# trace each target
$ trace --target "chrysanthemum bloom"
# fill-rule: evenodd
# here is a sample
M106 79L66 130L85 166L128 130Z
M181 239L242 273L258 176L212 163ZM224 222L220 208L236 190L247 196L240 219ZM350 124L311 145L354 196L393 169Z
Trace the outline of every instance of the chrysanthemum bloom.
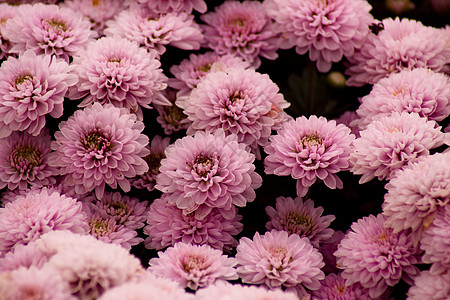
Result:
M220 213L227 219L231 219L235 216L236 210L235 206L244 207L247 202L252 202L256 195L254 189L260 187L262 182L261 176L255 172L254 155L245 150L245 145L238 143L236 135L225 136L224 130L218 129L212 133L198 132L193 136L186 136L166 148L166 158L161 161L160 173L157 177L156 188L166 194L167 202L183 210L183 214L195 213L195 217L201 220L214 208L218 208Z
M6 253L4 257L0 258L0 273L8 271L12 271L21 268L28 268L33 267L40 268L49 260L49 256L45 253L37 246L35 240L26 245L20 244L15 247L12 251Z
M372 7L367 1L361 0L343 0L327 1L305 0L266 0L265 3L268 15L275 20L275 30L281 33L280 47L285 49L290 48L295 46L298 54L302 55L309 51L309 57L312 61L316 61L317 68L321 72L328 72L333 62L341 61L343 56L349 57L353 55L355 50L359 48L363 45L365 39L369 32L369 25L373 22L373 18L369 12Z
M26 196L19 196L14 202L6 204L4 208L0 208L0 251L5 252L9 251L20 244L26 244L38 238L43 234L49 231L56 230L69 230L74 232L83 234L87 232L87 219L85 213L83 213L81 204L76 199L62 195L54 190L44 188L40 190L30 190Z
M290 197L283 197L281 196L276 198L276 208L274 208L269 206L265 209L270 221L266 223L266 229L270 230L274 229L287 231L291 234L297 234L301 237L305 237L309 239L311 243L314 247L318 248L321 241L329 239L333 234L334 230L328 227L335 218L335 216L331 215L322 216L323 211L323 207L314 207L314 203L310 198L304 202L300 197L293 199Z
M162 1L158 0L138 0L138 2L147 6L150 10L160 12L170 12L170 11L191 13L193 9L201 13L205 13L207 9L207 3L203 0L166 0Z
M428 69L419 68L411 70L403 70L398 73L393 73L387 78L383 78L374 85L370 94L361 99L361 104L356 112L361 119L357 122L359 126L362 130L374 119L389 115L393 112L405 112L415 113L430 120L441 121L445 119L450 113L450 78L444 74L434 72Z
M285 231L279 231L274 230L265 233L262 237L257 231L252 240L246 237L241 238L237 250L236 258L238 262L237 272L243 283L258 284L262 284L271 289L283 287L294 287L300 285L312 290L317 290L320 286L320 280L324 279L325 275L320 269L324 264L322 260L322 255L312 246L307 238L302 238L295 234L290 234Z
M177 91L169 87L162 92L171 103L171 106L166 106L154 105L159 115L156 119L163 129L166 135L171 135L172 133L187 129L191 122L184 113L182 109L175 104L177 97Z
M170 138L168 137L163 138L156 134L153 138L150 144L147 148L151 153L144 157L144 159L147 163L149 169L147 172L132 179L131 182L133 186L139 189L146 189L149 191L154 191L156 182L156 177L159 173L159 169L161 164L161 160L166 157L165 154L165 149L170 143Z
M77 84L77 79L75 75L68 73L72 70L67 63L62 60L56 59L48 55L37 55L30 50L25 52L18 58L11 56L0 67L0 106L0 137L6 137L13 131L26 131L34 136L38 135L46 123L45 116L49 115L55 118L61 117L63 113L63 105L64 97L69 87Z
M102 106L98 102L82 110L78 110L67 120L59 124L60 131L55 133L56 141L52 142L51 146L54 151L50 160L52 165L60 167L60 174L65 176L65 184L75 187L75 193L82 194L94 190L97 198L102 199L106 183L115 190L118 184L127 193L131 187L128 178L143 174L149 170L147 164L143 158L150 153L145 147L148 143L148 137L142 134L145 125L136 119L136 115L128 113L126 109L117 108L111 105Z
M359 122L359 117L355 111L345 111L342 115L335 119L338 125L339 124L343 124L350 128L351 129L351 133L355 135L355 137L359 137L359 129L355 122ZM354 121L357 120L358 120L358 121Z
M88 236L82 236L83 239L81 243L74 243L69 247L62 247L53 255L44 267L52 268L57 271L64 281L68 283L72 294L79 299L84 300L97 299L104 291L136 279L141 275L144 271L139 260L125 249L115 244L110 244L102 242Z
M17 8L15 6L11 6L5 3L0 3L0 60L4 58L4 57L8 55L11 45L9 41L3 36L2 31L3 30L8 19L9 19L15 16L15 12Z
M424 68L428 68L436 72L442 71L446 64L450 64L450 50L449 46L450 38L444 31L431 27L425 26L418 21L413 20L396 18L395 20L391 19L384 19L378 27L380 29L377 34L371 33L360 50L356 52L354 56L349 57L351 64L346 73L349 77L346 84L350 86L361 86L367 83L374 84L391 73L396 73L404 69Z
M435 121L429 121L415 113L400 112L395 112L388 116L380 117L368 125L366 129L360 132L360 137L353 142L354 150L350 157L352 165L351 171L355 174L362 175L359 182L364 183L369 181L376 177L380 180L385 179L391 179L395 172L405 166L409 162L417 160L420 156L429 155L429 150L442 145L444 140L444 133L441 132Z
M385 217L379 213L376 217L372 215L360 219L352 224L351 229L346 235L339 245L338 249L335 254L339 268L343 269L342 276L345 279L347 287L358 282L365 288L369 289L369 293L372 298L378 297L383 294L388 287L397 284L401 278L411 284L411 277L418 273L418 269L413 265L417 263L417 251L413 244L409 234L402 232L395 234L391 228L385 228Z
M55 270L48 268L44 268L40 269L34 267L30 268L21 268L10 272L0 273L0 295L2 295L2 299L6 299L10 300L17 299L29 300L33 299L46 300L76 300L76 298L72 296L68 285L59 275Z
M117 35L138 43L141 46L149 50L154 49L161 56L166 50L165 46L169 45L186 50L198 50L204 38L200 26L194 20L193 15L172 12L163 14L157 14L141 6L139 7L132 6L131 8L123 11L117 15L114 19L107 22L107 27L104 31L106 36L112 36Z
M441 274L450 269L450 205L444 206L433 216L433 220L428 229L423 232L420 242L420 246L425 252L421 260L426 263L432 263L430 271L433 274Z
M374 299L369 296L369 291L361 286L359 283L355 283L349 286L346 285L344 280L340 274L335 274L331 273L321 282L321 286L319 290L312 292L312 299L317 300L350 300L354 299L361 300L370 300Z
M46 128L38 136L34 137L25 132L21 133L17 132L13 132L9 137L0 139L0 188L8 187L9 190L19 189L24 190L30 187L35 187L37 188L54 184L57 180L53 177L60 173L58 169L48 165L48 156L50 152L50 148L51 138Z
M278 86L265 74L261 74L252 69L245 69L241 67L210 73L193 89L189 97L177 100L177 105L182 108L189 119L193 122L188 129L188 133L192 133L198 130L212 131L218 128L222 128L226 134L237 134L239 142L249 146L258 158L260 157L259 145L265 145L272 131L281 128L281 123L288 118L283 110L290 105L279 92Z
M279 134L270 137L270 142L264 147L264 151L268 154L264 162L266 174L274 174L280 176L291 176L297 180L297 193L299 197L305 196L310 186L319 178L331 189L342 188L343 184L336 174L340 171L348 170L350 166L349 162L350 154L353 150L351 145L355 138L350 132L349 128L342 124L337 125L335 120L328 121L323 117L317 117L313 115L308 119L303 116L287 122L283 124L283 128L277 132Z
M205 45L213 50L220 55L230 54L241 58L256 67L259 67L261 63L260 56L269 59L273 60L278 57L277 53L278 47L277 42L280 35L273 31L273 22L267 15L266 11L261 3L257 1L226 1L221 5L216 7L214 12L210 12L201 16L201 19L207 24L202 26L205 32Z
M92 25L92 29L98 33L98 36L102 36L103 31L106 25L106 21L110 20L122 10L125 6L123 0L69 0L63 2L61 6L67 7L75 11L80 12L84 16L89 19Z
M94 102L98 102L102 104L110 103L117 107L126 107L130 113L136 113L139 121L143 119L142 107L149 109L152 102L162 105L172 105L169 101L163 98L160 91L166 88L166 76L162 73L161 64L156 58L156 51L148 52L131 41L115 36L102 38L88 45L85 51L80 51L74 58L74 71L78 76L80 82L69 90L69 98L74 99L84 98L78 107L85 107Z
M322 254L325 265L322 269L325 273L337 273L338 269L336 263L336 258L334 255L334 253L337 249L340 242L346 234L339 230L334 232L330 239L322 241L320 246L318 250Z
M204 219L198 220L193 213L185 215L182 210L173 205L169 205L164 198L156 199L150 206L147 217L148 226L144 227L144 233L149 236L145 241L145 246L150 249L160 250L181 241L185 243L200 245L207 244L213 248L226 251L229 251L237 245L237 240L233 237L242 231L243 225L239 221L243 218L239 214L229 220L225 219L217 209L213 209Z
M414 284L409 289L407 295L409 300L421 300L425 299L440 300L445 300L450 298L450 271L447 271L446 273L438 275L433 275L428 271L422 271L418 276L414 278Z
M90 29L91 25L89 21L83 17L80 13L67 8L61 8L56 5L45 5L40 3L33 5L23 5L17 11L16 16L8 21L2 33L13 45L9 53L16 53L20 54L29 49L33 50L36 54L42 54L53 55L64 59L68 62L70 57L85 47L90 40L97 34Z
M158 257L150 259L148 270L157 276L173 280L179 283L181 287L186 287L193 290L210 285L219 280L235 280L239 278L234 267L237 263L235 259L222 254L222 251L214 249L207 245L193 245L180 242L162 252L158 252Z

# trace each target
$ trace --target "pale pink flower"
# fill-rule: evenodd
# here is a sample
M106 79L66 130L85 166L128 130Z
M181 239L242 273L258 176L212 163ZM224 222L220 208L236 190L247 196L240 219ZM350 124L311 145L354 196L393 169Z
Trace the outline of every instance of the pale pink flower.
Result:
M0 3L0 60L7 56L9 54L9 50L11 46L10 42L3 36L2 31L3 30L8 19L10 19L15 16L17 7L15 6L8 5L7 3Z
M436 275L431 274L430 271L425 271L420 272L418 276L414 278L414 283L409 289L407 295L409 300L422 300L426 299L435 300L446 300L450 298L450 270L442 274Z
M325 279L321 283L321 287L316 291L312 291L312 299L315 300L370 300L374 299L369 296L369 291L361 286L358 282L351 285L346 285L345 281L340 274L331 273L327 275Z
M149 7L150 10L160 12L168 12L173 11L190 13L195 10L201 13L205 13L207 9L207 5L205 0L138 0L138 2Z
M5 256L0 259L0 273L8 271L12 271L21 268L28 268L33 267L40 268L49 260L49 256L45 253L37 246L35 240L26 245L20 244L15 247L12 251L7 252Z

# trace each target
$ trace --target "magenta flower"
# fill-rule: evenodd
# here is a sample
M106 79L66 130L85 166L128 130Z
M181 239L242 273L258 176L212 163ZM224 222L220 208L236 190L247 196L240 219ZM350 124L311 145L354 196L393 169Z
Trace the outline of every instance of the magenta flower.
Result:
M367 39L361 49L355 53L355 55L349 58L351 63L350 67L346 70L346 74L350 76L346 83L348 86L361 86L367 83L374 84L383 78L388 77L390 73L396 73L404 69L424 68L428 68L436 72L443 70L446 65L450 63L450 49L448 46L448 39L444 31L431 27L425 26L418 21L413 20L396 18L395 20L391 19L385 19L381 22L383 30L375 34L369 34Z
M186 287L192 290L196 290L199 288L208 286L217 281L224 280L233 280L238 279L235 267L236 263L235 259L222 254L222 251L214 249L207 245L197 246L199 245L192 245L181 242L169 248L164 252L158 252L158 257L150 259L148 270L157 276L170 279L178 282L181 287Z
M242 207L255 199L255 189L261 186L262 179L255 171L254 156L246 151L243 144L238 143L236 135L225 136L224 131L219 129L212 133L198 132L193 136L186 136L166 148L166 158L161 161L160 173L157 177L157 183L155 187L166 194L168 204L174 205L183 210L183 214L195 213L197 219L204 219L213 208L218 208L221 214L227 219L231 219L235 216L236 210L235 206Z
M2 32L8 19L9 19L13 18L16 14L16 9L18 9L14 6L9 5L6 3L0 3L0 60L1 60L9 54L9 50L11 46L10 42L3 36Z
M151 153L144 157L144 159L147 163L149 169L147 172L132 179L131 182L133 186L139 189L146 189L149 191L154 191L156 182L156 177L159 173L159 169L161 164L161 160L166 157L165 154L165 149L170 143L170 138L168 137L163 138L156 134L153 138L150 144L147 148Z
M230 54L234 56L240 57L255 67L259 67L261 63L259 56L273 60L278 57L276 52L278 49L277 42L279 35L273 31L273 23L267 15L266 11L260 2L256 1L225 1L224 3L216 7L214 12L210 12L201 16L201 19L207 24L202 26L205 32L205 45L213 50L220 55Z
M76 199L62 195L58 192L51 189L43 188L39 190L30 190L26 196L18 196L14 202L6 204L4 208L0 208L0 252L7 252L21 244L25 245L32 241L37 239L44 233L54 230L67 230L83 234L87 232L87 220L86 216L82 211L82 206Z
M54 176L59 175L59 169L49 166L48 161L48 156L50 152L50 148L51 138L47 129L43 129L38 136L34 137L25 132L21 133L17 132L13 132L9 137L0 139L0 188L6 187L10 190L18 189L23 190L33 187L39 188L45 186L51 185L56 183Z
M359 182L364 183L369 181L376 177L380 180L393 178L394 172L402 168L409 162L415 161L418 157L429 154L429 150L437 147L443 144L444 135L437 126L435 121L429 121L425 118L421 118L417 113L410 114L406 112L399 113L395 112L390 115L375 120L368 125L366 129L360 132L361 137L354 141L354 150L350 158L352 165L351 171L355 174L362 175Z
M67 63L61 60L53 58L47 55L37 55L30 50L25 52L18 58L11 56L0 66L0 97L2 100L0 103L0 137L6 137L13 131L26 131L34 136L38 135L46 123L45 116L49 115L55 118L61 117L63 113L63 105L64 97L69 87L75 85L77 81L76 75L70 74L71 68Z
M342 276L345 280L346 287L358 283L365 288L369 289L370 297L374 298L378 297L384 293L388 286L393 286L398 283L400 279L411 282L410 278L418 273L418 269L413 265L417 263L417 251L409 235L404 232L394 233L392 229L385 227L385 218L380 213L377 217L371 215L358 220L352 224L351 229L340 243L338 249L335 254L339 268L343 269Z
M193 122L188 129L188 133L192 133L198 130L212 131L221 127L227 135L236 133L239 142L248 145L256 156L260 158L259 145L265 145L272 131L281 128L281 123L288 118L283 110L290 105L279 92L278 86L265 74L258 73L252 69L245 69L241 68L231 68L225 71L211 72L192 91L189 97L177 100L176 104L183 109L188 118Z
M177 91L169 87L162 92L171 103L171 106L166 106L154 105L159 114L156 119L163 129L166 135L171 135L172 133L187 129L191 123L187 117L184 113L182 109L175 104L177 97Z
M450 270L444 273L439 275L434 275L429 272L431 271L422 271L418 276L414 278L414 283L409 289L407 295L409 300L421 300L425 299L442 300L449 299L450 295Z
M65 175L65 184L75 187L75 193L82 194L94 190L98 199L102 198L106 183L115 190L118 184L127 193L131 187L128 179L148 172L148 167L143 158L150 153L145 147L148 143L148 138L141 133L144 128L144 124L136 119L136 115L128 113L126 109L117 108L111 105L101 106L98 102L93 105L77 111L67 120L59 124L60 131L55 133L56 141L52 142L51 148L55 151L51 159L51 165L59 167L61 175Z
M357 122L361 129L365 129L370 122L377 118L390 115L394 112L406 112L415 113L430 120L441 121L445 119L450 113L450 81L449 77L443 74L434 72L428 69L415 69L411 70L403 70L398 73L393 73L387 78L383 78L374 85L370 94L361 99L361 104L356 112L361 119Z
M30 48L37 54L53 55L64 59L68 62L70 57L84 48L87 44L97 34L90 30L91 23L79 13L66 8L61 8L56 5L45 5L41 3L31 5L23 5L17 11L16 16L8 21L2 33L13 45L9 52L21 54Z
M336 274L332 273L327 275L325 279L321 282L321 286L319 290L312 292L312 299L317 300L351 300L355 299L360 300L370 300L374 299L369 296L369 291L361 286L359 283L355 283L349 286L345 285L345 281L340 274Z
M300 197L293 199L290 197L283 197L281 196L276 198L276 209L272 207L266 207L266 212L269 217L270 221L266 223L266 230L273 230L271 229L287 231L291 234L297 234L301 237L305 237L309 239L312 245L317 248L321 242L330 238L333 234L334 230L328 227L335 218L333 215L322 216L323 211L323 207L314 207L314 202L309 199L304 202Z
M169 45L186 50L198 50L204 38L199 25L195 23L193 15L187 14L183 12L178 13L172 12L162 14L158 14L141 6L132 6L130 9L124 10L113 19L107 22L107 27L104 32L106 36L112 36L116 35L137 43L147 49L154 49L161 56L166 50L165 46Z
M342 124L337 125L335 121L328 121L322 117L317 118L314 115L307 118L303 116L287 122L283 124L283 128L277 132L279 134L270 137L270 142L264 147L264 151L269 155L264 159L265 170L266 174L274 174L280 176L291 176L297 180L297 194L301 197L305 196L309 187L315 182L317 178L323 180L327 187L334 189L343 187L343 183L335 173L349 169L349 165L350 154L353 150L351 144L355 138L353 134L350 134L350 129Z
M225 219L217 209L212 209L210 213L200 220L193 213L185 215L182 210L173 205L169 205L164 198L156 199L150 206L147 217L147 221L148 225L144 228L144 233L149 236L145 241L146 248L159 250L175 244L179 242L189 243L195 245L202 245L206 244L216 249L230 252L232 248L237 245L237 240L233 237L242 231L243 225L239 222L243 217L237 214L230 220Z
M312 246L307 238L302 238L295 234L290 234L285 231L279 231L273 230L262 236L256 231L252 241L246 237L241 238L237 250L236 258L238 262L237 272L243 283L258 284L262 284L270 289L274 289L282 287L295 287L299 285L303 286L311 290L317 290L320 286L320 280L324 279L325 275L320 269L324 264L322 260L322 255Z
M317 0L266 0L265 3L268 15L275 20L275 30L282 34L280 41L280 47L287 49L295 46L298 54L302 55L309 51L309 57L312 61L316 61L317 68L321 72L328 72L333 62L341 61L343 56L349 57L353 55L355 51L362 46L369 31L369 26L374 19L370 14L371 6L367 1L359 0L315 1Z
M206 13L207 7L205 0L166 0L162 1L158 0L138 0L138 2L147 6L150 10L160 12L168 12L173 11L190 13L195 10L201 13Z
M139 121L143 119L142 107L149 109L152 102L162 105L172 105L169 101L160 95L160 91L166 88L166 77L162 72L161 65L154 51L148 52L134 43L119 37L105 37L90 44L85 51L80 51L74 58L74 70L79 79L79 83L69 90L69 98L74 99L84 98L78 107L85 107L94 102L98 102L102 104L110 103L117 107L126 107L130 113L136 113Z

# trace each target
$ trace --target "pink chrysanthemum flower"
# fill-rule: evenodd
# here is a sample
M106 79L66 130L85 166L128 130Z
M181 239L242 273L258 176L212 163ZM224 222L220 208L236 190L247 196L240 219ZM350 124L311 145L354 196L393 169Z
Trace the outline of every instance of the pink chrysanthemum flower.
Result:
M177 100L177 105L182 108L189 119L193 122L188 129L188 133L192 133L198 130L212 131L218 128L222 128L226 134L237 134L239 142L248 145L259 159L260 155L259 145L265 145L272 131L280 128L283 121L287 120L288 116L283 110L290 105L279 92L278 86L265 74L261 74L251 69L242 68L232 68L225 71L211 72L192 91L189 97Z
M156 177L159 173L159 169L161 164L161 160L166 157L165 153L165 149L170 143L170 138L168 137L163 138L157 134L153 138L150 144L147 148L151 153L144 157L144 159L147 163L149 169L147 172L132 179L131 182L133 186L139 189L146 189L149 191L154 191L156 182Z
M422 271L418 276L414 278L414 283L409 289L407 295L409 300L422 300L426 299L439 300L445 300L450 298L450 271L447 271L446 273L438 275L434 275L427 271Z
M372 298L378 297L384 293L388 286L394 286L401 279L411 283L410 278L418 273L418 269L413 265L418 263L417 256L417 251L409 234L402 232L395 234L391 228L385 228L385 218L380 213L377 217L371 215L358 220L352 224L351 229L340 243L338 249L335 254L339 268L343 269L342 276L345 279L347 287L358 282L365 288L369 289L369 293Z
M88 236L81 236L67 248L67 245L60 247L58 251L52 256L44 267L52 268L57 271L64 281L69 284L72 295L79 299L84 300L97 299L104 291L131 281L139 277L144 271L139 260L125 249L115 244L110 244L102 242ZM63 244L65 241L58 240Z
M392 114L392 112L405 112L415 113L430 120L441 121L445 119L450 113L450 78L444 74L434 72L428 69L414 69L412 70L403 70L398 73L393 73L387 78L383 78L374 85L370 94L361 99L361 104L356 112L361 119L357 122L361 129L365 129L368 124L375 119Z
M312 292L312 299L315 300L370 300L374 299L369 296L369 291L361 286L359 283L355 283L349 286L345 285L345 281L340 274L335 274L331 273L321 282L321 286L319 290Z
M367 1L361 0L339 0L331 1L301 0L266 0L265 3L268 15L275 20L275 30L282 34L280 41L280 47L286 49L295 46L297 53L302 55L309 51L309 57L312 61L316 61L317 68L321 72L328 72L333 62L341 61L343 56L349 57L353 55L355 50L359 48L363 45L365 39L369 32L369 26L374 19L369 12L372 7Z
M236 135L226 136L223 130L218 129L212 133L198 132L193 136L188 136L178 140L166 148L166 158L161 161L160 173L157 177L157 183L155 187L166 194L168 203L174 205L183 210L183 214L195 213L195 217L201 220L214 208L218 208L221 214L227 219L232 219L236 212L235 206L244 207L247 202L252 202L256 196L254 189L260 187L262 182L260 175L255 172L254 155L245 150L245 145L238 143Z
M193 16L182 12L178 13L173 12L160 14L150 11L141 6L140 7L132 6L131 8L123 11L117 15L114 19L107 22L107 27L104 31L106 36L112 36L117 35L138 43L141 46L149 50L154 49L161 56L166 50L165 46L169 45L186 50L198 50L204 38L200 26L194 20Z
M431 156L426 156L415 163L411 163L402 170L395 173L395 177L390 180L386 185L387 192L384 197L383 210L383 214L386 218L386 225L394 229L394 233L409 229L416 233L414 237L417 242L423 230L428 228L432 222L433 216L438 210L443 209L450 204L450 152L443 154L437 153Z
M159 114L156 119L163 129L166 135L171 135L172 133L187 129L191 123L181 108L176 105L175 103L177 99L177 91L169 87L162 92L171 103L171 106L166 106L154 105Z
M317 117L313 115L308 119L303 116L285 123L282 129L278 131L278 134L270 137L270 142L264 147L264 151L268 154L264 162L266 173L281 176L291 176L297 180L297 194L301 197L305 196L310 186L319 178L330 188L342 188L343 184L336 174L338 171L348 170L350 166L349 162L350 154L353 150L351 145L355 138L354 134L350 134L350 129L342 124L337 125L335 120L328 121L323 117Z
M291 234L297 234L301 237L305 237L309 239L311 243L314 247L318 248L321 241L329 239L333 234L334 230L328 227L335 218L333 215L322 216L323 211L323 207L314 207L314 203L310 198L304 202L300 197L293 199L290 197L283 197L281 196L276 198L276 208L268 206L265 210L270 220L266 224L266 229L270 230L274 229L287 231Z
M273 23L267 15L266 11L261 3L257 1L226 1L221 5L216 7L214 12L210 12L201 16L201 19L207 24L202 26L205 32L205 45L213 50L220 55L230 54L241 58L256 67L259 67L261 63L260 56L272 60L276 59L278 56L276 52L278 48L277 42L279 35L273 31Z
M9 52L21 54L30 48L37 54L53 55L64 59L68 62L70 57L85 47L87 44L97 34L90 30L91 25L89 21L83 17L80 13L67 8L61 8L56 5L45 5L41 3L33 5L23 5L17 11L16 16L8 21L2 33L13 45Z
M59 124L60 131L55 133L56 141L52 142L51 147L55 152L50 160L53 165L61 168L60 174L65 176L65 184L75 187L75 193L82 194L94 190L98 199L102 198L106 183L116 190L117 184L127 193L131 187L128 179L148 172L148 167L143 157L149 154L146 147L149 138L142 134L145 125L136 119L136 115L128 113L126 109L117 108L111 105L103 106L96 102L91 106L87 107L83 110L78 110L67 120Z
M16 9L18 9L14 6L11 6L6 3L0 3L0 60L1 60L9 54L9 50L11 46L10 42L3 36L2 31L3 31L6 24L7 20L13 18L16 14Z
M148 270L157 276L170 279L178 282L181 287L186 287L193 290L210 285L217 281L224 280L235 280L239 278L234 267L237 263L235 259L222 254L222 251L212 248L208 245L193 245L180 242L162 252L158 252L158 257L150 259Z
M418 114L403 112L395 112L390 115L375 120L368 125L366 129L360 132L360 137L353 142L354 150L350 157L352 165L351 171L355 174L362 175L359 182L364 183L369 181L376 177L380 180L385 179L390 179L396 171L402 168L409 162L415 161L421 156L429 154L429 150L442 145L444 138L444 133L441 132L435 121L429 121L425 118L421 118Z
M336 258L334 255L334 253L337 249L340 242L346 234L339 230L334 232L330 239L322 241L320 246L318 250L322 254L325 265L322 269L325 273L337 273L338 269L336 263Z
M98 36L102 36L103 31L106 25L106 21L110 20L122 10L125 8L124 1L122 0L69 0L63 2L62 5L63 7L67 7L75 11L79 12L85 17L89 19L92 25L92 29L98 33Z
M149 52L130 41L116 36L102 38L90 44L84 51L80 51L74 58L73 64L75 73L79 76L79 83L69 90L69 98L74 99L84 98L78 107L85 107L94 102L98 102L102 104L110 103L117 107L126 107L130 113L136 113L139 121L143 119L142 107L149 109L152 102L161 105L172 105L167 99L163 98L160 92L166 88L166 77L162 72L161 65L154 51Z
M37 188L57 183L54 177L59 173L58 169L48 165L48 156L50 152L50 148L51 138L46 128L38 136L34 137L25 132L21 133L17 132L13 132L9 137L0 139L0 188L8 187L8 191L16 189L24 190L31 187Z
M0 273L0 295L2 295L2 299L13 300L17 299L26 300L38 299L41 300L76 300L71 294L68 284L61 278L57 272L49 268L44 268L40 269L34 267L30 268L21 268L10 272Z
M12 271L21 268L28 268L32 267L41 268L48 260L50 256L45 253L37 246L35 240L26 245L20 244L15 247L12 251L6 253L4 257L0 258L0 273L8 271Z
M72 68L65 62L47 55L37 55L30 50L23 53L19 58L9 57L0 67L0 106L0 137L6 137L13 131L26 131L34 136L38 135L46 123L45 116L49 115L55 118L61 117L63 113L63 105L64 97L69 87L77 83L76 75L70 74Z
M185 215L182 210L173 205L169 205L164 198L160 199L156 199L150 206L147 217L147 221L148 225L144 228L144 233L149 236L145 241L145 246L150 249L154 249L159 250L175 244L181 242L199 245L207 244L213 248L230 252L237 244L237 240L233 237L242 231L243 225L239 221L243 218L239 214L229 220L225 219L217 209L213 209L204 219L198 220L193 213Z
M76 199L62 195L56 191L46 188L39 190L30 190L26 196L19 196L14 202L6 204L4 208L0 208L0 252L6 252L21 244L26 244L38 238L43 234L49 231L56 230L69 230L74 232L83 234L87 232L87 220L86 216L82 211L81 203L78 203Z
M441 208L433 217L431 224L428 229L423 232L420 242L420 246L425 252L422 258L423 262L432 264L430 271L433 274L440 274L445 272L450 269L450 205Z
M290 234L285 231L279 231L273 230L265 233L262 237L258 232L254 234L253 241L246 237L241 238L237 250L236 258L238 262L238 266L237 271L243 283L258 284L262 284L271 289L283 287L295 287L299 285L303 286L311 290L317 290L320 286L320 280L324 279L324 274L320 269L324 264L322 260L322 255L312 246L307 238L302 238L295 234Z
M178 12L183 12L190 13L195 10L201 13L205 13L207 9L207 5L205 0L162 0L164 1L158 0L138 0L138 2L147 6L150 10L158 12L169 12L173 11Z
M448 47L450 40L448 33L432 27L425 26L418 21L413 20L396 18L395 20L391 19L384 19L378 27L383 28L376 34L371 33L360 50L355 53L355 55L349 58L351 63L350 67L346 70L346 74L350 76L346 83L348 86L361 86L367 83L374 84L391 73L396 73L404 69L424 68L428 68L436 72L443 70L446 65L450 63L450 48Z

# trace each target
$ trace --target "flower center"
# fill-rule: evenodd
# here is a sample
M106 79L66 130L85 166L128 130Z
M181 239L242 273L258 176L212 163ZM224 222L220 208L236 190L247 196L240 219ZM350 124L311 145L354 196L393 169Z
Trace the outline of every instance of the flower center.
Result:
M181 121L182 121L188 117L183 113L183 110L174 104L171 105L173 106L165 106L163 107L165 114L165 119L168 124L176 128L180 127L181 125Z
M89 221L90 233L90 234L96 237L101 237L106 235L111 232L113 232L115 228L115 220L111 219L104 219L99 216L95 216Z
M94 7L98 6L100 4L100 0L93 0L92 3Z
M234 26L242 27L245 26L245 20L241 18L237 17L239 18L232 19L230 22L231 25Z
M22 84L26 82L27 81L32 81L33 77L32 75L28 74L20 76L15 79L15 84L16 88L17 86Z
M111 144L104 136L103 134L97 131L95 131L86 135L84 139L83 138L82 143L85 149L89 151L97 150L99 151L104 150L102 151L107 151L111 150L112 145Z
M25 145L23 146L17 146L12 149L10 156L10 166L16 170L16 171L23 172L37 166L41 163L41 152L36 148L29 145Z
M269 250L270 254L275 258L280 260L280 261L284 259L286 256L287 252L285 248L281 247L275 247Z
M108 62L113 63L120 63L122 59L117 57L111 57L108 61Z
M385 130L387 131L385 132L390 133L397 133L401 131L397 128L393 127Z
M204 177L211 171L214 165L214 160L209 157L201 155L202 156L197 157L195 161L194 162L193 168L197 173L199 176Z
M60 20L58 20L54 18L44 21L48 24L48 25L58 32L63 32L67 31L67 27L65 22Z
M197 67L197 70L202 72L207 73L211 70L211 64L206 64L202 66L201 65L198 69Z
M114 208L114 215L118 216L119 215L124 215L128 214L129 210L128 206L125 203L121 202L113 202L115 203L111 203L110 206L113 210Z
M308 147L321 145L322 141L322 139L315 133L313 134L304 136L301 140L303 147Z
M291 212L286 215L285 220L286 224L285 225L287 231L291 233L295 233L300 235L301 237L302 235L303 234L308 235L311 231L313 221L307 216L294 212Z
M189 255L185 257L182 264L183 268L186 273L191 273L193 270L196 271L202 270L205 267L203 266L205 261L204 258L196 255Z

